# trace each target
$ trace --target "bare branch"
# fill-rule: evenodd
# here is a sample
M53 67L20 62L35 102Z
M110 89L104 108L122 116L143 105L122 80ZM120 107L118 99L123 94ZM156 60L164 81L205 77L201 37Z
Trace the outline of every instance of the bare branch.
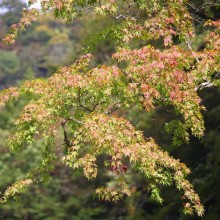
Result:
M209 82L204 82L199 85L196 87L195 86L195 91L199 91L205 88L209 87L213 87L215 85L213 83L208 81Z
M69 141L66 129L65 124L66 126L67 120L63 120L62 122L61 120L61 125L63 129L64 135L64 143L65 143L67 147L71 146L70 141Z
M118 102L114 104L106 113L108 115L112 114L114 111L118 110L121 106L120 102Z
M110 16L116 20L120 19L121 18L126 19L126 16L121 14L117 16Z

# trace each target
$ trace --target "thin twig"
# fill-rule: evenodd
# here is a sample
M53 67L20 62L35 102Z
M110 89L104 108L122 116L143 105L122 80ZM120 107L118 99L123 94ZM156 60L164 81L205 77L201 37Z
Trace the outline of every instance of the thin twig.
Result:
M128 18L124 15L121 14L117 16L110 16L116 20L120 19L121 18L125 19Z
M78 94L78 106L76 106L74 107L79 107L83 108L88 111L91 112L92 112L92 109L89 108L83 105L82 106L81 99L81 92L79 87Z

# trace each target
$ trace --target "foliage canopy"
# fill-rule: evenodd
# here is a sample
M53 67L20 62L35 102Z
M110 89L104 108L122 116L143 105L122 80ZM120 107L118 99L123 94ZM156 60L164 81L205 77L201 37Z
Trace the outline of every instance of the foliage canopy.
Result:
M38 19L39 14L51 11L57 16L68 22L77 16L85 15L90 16L96 14L101 20L104 15L110 17L115 23L107 32L102 38L109 37L115 42L117 51L112 56L112 64L93 67L90 63L94 56L87 54L82 56L70 66L61 68L52 77L24 82L21 86L7 89L0 93L0 107L2 108L12 99L21 99L28 96L29 100L16 123L16 132L8 139L7 143L13 151L18 151L37 141L42 140L42 161L39 166L29 172L26 178L15 183L6 190L2 198L3 203L25 191L29 185L40 180L53 169L55 160L62 160L64 164L75 169L81 168L88 179L94 179L98 173L97 157L104 154L106 159L103 165L113 174L112 181L105 186L99 188L95 191L101 199L117 201L125 195L130 196L132 192L126 177L128 169L135 169L144 174L149 183L147 187L151 194L153 199L160 203L164 200L160 197L159 185L175 185L180 192L185 214L191 214L195 212L200 216L204 214L204 209L192 186L186 178L190 171L185 165L161 149L152 138L145 138L141 131L136 131L133 125L126 119L115 114L122 109L128 109L135 105L140 109L151 111L158 106L172 107L176 113L176 119L166 125L166 130L173 134L173 145L180 145L189 141L190 134L200 138L204 135L204 123L201 111L205 109L201 104L201 100L197 92L205 87L215 86L219 84L218 76L220 67L220 20L206 20L202 22L203 28L209 29L205 47L199 51L194 51L191 44L196 34L194 25L195 17L190 13L187 1L177 0L170 0L166 1L156 0L145 1L137 0L133 2L125 1L112 1L41 0L41 9L23 9L23 16L18 24L13 24L9 34L5 37L4 42L9 44L14 43L19 30L24 29ZM60 150L58 138L62 131L64 139L64 151ZM164 42L158 47L154 46L155 41ZM29 4L35 4L37 0L31 0Z

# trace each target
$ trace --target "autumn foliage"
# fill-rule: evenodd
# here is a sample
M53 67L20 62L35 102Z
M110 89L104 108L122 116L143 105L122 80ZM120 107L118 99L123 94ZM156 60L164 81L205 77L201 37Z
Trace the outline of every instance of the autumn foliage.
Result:
M97 1L55 0L51 1L41 0L41 9L25 9L20 23L12 26L11 31L4 39L5 43L14 43L19 30L25 28L38 18L40 13L53 11L55 16L70 22L74 17L83 14L95 14L100 17L107 16L116 21L117 52L112 55L112 65L106 65L91 67L90 63L93 57L90 53L81 57L70 66L61 68L52 77L24 82L20 87L6 89L0 93L0 107L2 108L12 99L18 100L25 96L29 97L29 101L21 113L16 123L16 133L9 138L7 143L13 151L20 150L26 146L40 139L43 140L42 148L43 154L42 162L38 167L27 174L27 178L17 182L8 188L2 196L2 202L22 193L29 185L40 180L42 175L51 171L56 160L62 160L64 164L74 169L81 168L86 178L91 179L95 178L98 174L97 158L101 155L105 155L106 161L103 165L107 170L113 174L113 184L96 189L96 193L101 199L116 201L132 194L129 184L126 180L126 173L136 169L145 176L149 183L147 187L153 198L160 204L163 200L160 195L159 185L169 186L174 185L180 192L180 196L183 201L184 212L188 214L196 213L200 216L204 214L204 209L192 186L186 178L190 171L185 165L161 149L153 138L145 138L141 131L136 131L134 127L127 119L117 116L117 109L128 109L135 105L150 112L157 106L172 107L176 113L176 119L166 125L167 131L173 134L173 145L180 145L189 141L190 134L200 138L204 135L204 123L201 111L205 109L197 92L205 87L218 85L218 74L220 70L220 21L209 21L203 24L205 28L210 28L205 48L200 51L194 51L191 45L195 32L192 17L187 8L187 2L180 0L172 0L166 1L154 0L146 1L138 0L133 2L125 1ZM57 141L61 131L67 152L64 156L57 153ZM157 48L149 43L156 40L163 40L162 48ZM132 41L145 42L145 46L132 47ZM37 1L30 1L31 5Z

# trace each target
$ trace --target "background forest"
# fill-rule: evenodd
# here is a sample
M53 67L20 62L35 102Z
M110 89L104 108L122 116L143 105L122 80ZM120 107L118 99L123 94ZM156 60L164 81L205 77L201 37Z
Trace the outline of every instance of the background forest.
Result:
M190 179L201 198L206 210L205 216L201 218L194 216L186 216L182 214L181 203L178 198L178 193L172 188L161 189L165 199L163 205L158 205L150 199L145 188L145 180L140 174L130 173L129 177L133 186L134 196L116 203L112 202L104 202L93 197L94 189L108 177L104 176L88 182L80 171L74 171L66 167L61 163L56 163L56 169L51 174L49 179L37 185L32 186L30 190L17 201L13 201L0 207L0 219L60 220L64 219L68 220L75 219L85 220L96 219L109 220L113 219L126 220L146 219L151 220L174 220L193 219L220 220L220 190L219 186L220 174L220 90L216 88L206 88L199 93L208 111L204 111L206 134L202 141L192 137L190 144L177 147L171 147L172 137L165 133L164 124L173 117L172 110L157 107L153 113L142 112L137 114L135 108L126 113L121 110L120 114L128 118L137 129L143 130L146 137L154 137L162 147L188 165L192 171ZM19 84L23 81L40 77L47 77L52 75L60 66L67 65L85 52L91 52L95 55L97 64L108 63L112 54L115 50L111 37L111 31L106 31L106 27L111 28L111 21L107 19L99 21L94 17L87 16L76 19L70 23L66 24L59 20L55 20L50 14L41 17L38 23L31 26L28 31L19 35L16 45L8 46L0 43L0 89ZM28 170L36 165L42 153L38 144L29 147L19 154L12 154L4 144L10 132L14 129L13 124L25 102L21 103L10 103L6 110L0 113L0 192L4 191L6 187L18 179L22 178ZM21 10L26 4L19 0L0 0L0 40L5 36L11 25L17 22L21 16ZM207 19L211 17L220 18L220 6L208 7L196 11L204 1L198 0L192 0L189 7L201 19ZM193 44L194 49L199 50L204 46L204 39L207 33L200 30L200 22L196 23L197 37ZM154 42L160 47L161 42Z

